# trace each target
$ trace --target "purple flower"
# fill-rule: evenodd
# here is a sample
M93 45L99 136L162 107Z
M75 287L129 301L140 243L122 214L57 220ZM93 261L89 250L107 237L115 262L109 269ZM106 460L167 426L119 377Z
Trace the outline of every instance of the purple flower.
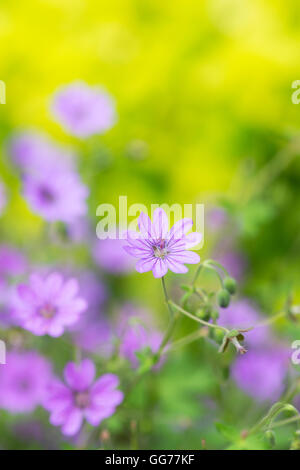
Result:
M51 376L51 368L49 362L44 358L35 352L24 351L22 352L9 352L6 357L6 364L0 367L0 407L14 413L32 412L38 405L42 403L45 398L46 388Z
M249 395L259 401L274 401L278 399L284 390L284 380L287 374L289 360L287 350L275 348L266 350L251 350L244 356L238 357L232 368L232 376L242 390Z
M1 215L5 207L7 202L6 193L5 187L3 183L0 181L0 215Z
M29 285L22 284L18 286L18 301L14 309L14 313L20 320L21 326L38 336L49 334L50 336L57 337L62 335L66 326L69 326L78 321L80 315L87 307L86 301L77 296L78 287L78 283L74 278L64 282L61 274L53 273L43 278L36 274L31 275Z
M43 173L46 169L48 172L51 168L70 169L74 168L74 154L68 149L59 146L43 135L33 132L22 132L15 135L11 140L9 144L9 152L14 162L24 173L29 174Z
M217 231L223 228L225 224L226 224L228 220L228 216L226 212L223 208L217 207L212 207L208 212L206 218L207 222L206 222L210 231Z
M89 306L89 311L93 310L94 312L98 312L99 308L103 305L107 298L108 294L107 289L105 285L101 279L99 279L93 271L79 271L76 275L78 278L80 283L82 296L87 302Z
M257 311L248 300L242 299L231 304L227 309L220 312L220 317L218 323L222 326L233 328L248 328L257 325L262 319L262 318ZM245 343L252 347L265 346L272 341L269 328L265 326L266 327L258 327L245 333Z
M69 223L73 221L87 212L86 199L88 195L88 191L87 187L83 185L77 173L72 171L62 171L59 169L54 169L34 175L26 176L24 180L24 195L32 209L34 211L50 222L57 221L61 221Z
M27 262L25 256L15 248L9 245L4 244L0 246L0 276L17 276L22 275L25 271L27 267Z
M81 138L85 138L95 134L101 134L110 129L116 123L116 114L114 102L110 95L99 87L92 87L83 82L75 82L60 89L56 94L53 101L52 108L53 115L57 120L70 134Z
M136 306L130 303L126 303L122 307L116 319L115 326L115 331L120 343L119 350L120 355L130 361L132 367L136 368L138 365L138 359L136 353L148 347L154 353L158 351L162 340L162 335L155 327L150 312L142 308Z
M79 365L72 362L68 363L64 370L64 376L67 386L58 380L53 380L49 387L48 395L44 403L45 408L51 413L50 420L51 424L55 426L61 426L63 434L68 435L73 435L78 432L82 424L84 418L93 426L98 426L103 419L110 417L114 413L116 408L123 401L123 393L116 389L119 383L118 377L113 374L108 374L102 375L99 379L94 382L95 372L95 365L91 360L85 359Z
M112 331L111 327L108 321L101 315L96 316L92 315L88 314L84 315L84 319L76 324L72 333L73 340L80 348L91 353L94 353L102 357L108 357L112 354L114 345Z
M145 327L148 329L154 329L153 316L150 311L147 310L130 302L126 302L128 303L123 304L117 315L115 322L115 328L117 336L121 338L125 333L128 326L133 325L138 321Z
M136 353L148 347L154 354L158 351L162 340L162 336L160 332L154 331L148 331L143 325L135 323L137 324L128 325L121 337L120 347L119 350L120 356L125 358L129 360L133 368L138 367L139 362Z
M240 281L243 277L245 272L246 265L246 261L244 256L240 253L232 251L228 251L228 252L217 255L215 258L219 263L223 265L232 276Z
M94 258L96 262L101 268L110 273L117 275L126 274L130 272L134 269L134 262L132 258L129 254L125 252L124 247L124 240L107 238L102 240L97 240L94 246L93 253Z
M154 211L153 218L153 224L147 215L141 212L138 221L140 232L128 232L127 245L123 248L131 255L140 259L136 264L136 270L141 273L152 270L154 277L159 278L165 275L169 269L176 273L186 273L188 270L184 263L195 264L200 261L199 255L193 252L186 250L200 243L201 238L201 234L195 232L185 235L192 227L193 223L192 219L185 218L177 222L169 232L167 215L160 207Z

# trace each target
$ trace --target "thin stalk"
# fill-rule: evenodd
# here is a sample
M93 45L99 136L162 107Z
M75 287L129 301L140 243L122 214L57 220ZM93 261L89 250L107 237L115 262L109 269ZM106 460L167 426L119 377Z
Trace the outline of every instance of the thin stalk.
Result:
M167 304L169 310L170 316L169 324L161 343L158 352L158 356L159 358L165 347L172 335L174 330L177 318L177 316L174 312L171 306L169 297L167 291L164 277L162 277L162 284L164 295L165 301Z
M172 350L176 349L191 343L202 337L203 339L203 333L201 330L197 330L197 331L190 334L179 340L174 342L171 344L170 345L166 352Z
M174 308L188 317L193 320L206 326L210 328L217 328L222 330L226 333L230 332L229 331L227 328L223 327L222 326L207 322L197 317L196 317L187 311L183 309L183 308L176 304L171 300L169 300L170 305Z
M200 264L197 269L193 280L192 282L192 286L195 287L196 282L199 276L201 270L203 266L204 265Z
M297 415L290 418L288 418L284 420L278 421L270 425L269 429L280 427L284 425L292 423L297 421L300 420L300 414Z
M279 319L284 317L286 314L286 312L279 312L279 313L270 318L267 319L255 325L254 324L254 328L266 326L271 324L275 322Z

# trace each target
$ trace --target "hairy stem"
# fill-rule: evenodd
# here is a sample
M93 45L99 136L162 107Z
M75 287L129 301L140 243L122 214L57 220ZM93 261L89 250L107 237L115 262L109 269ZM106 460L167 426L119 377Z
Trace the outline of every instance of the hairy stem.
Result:
M195 321L210 328L217 328L222 330L226 333L230 332L229 331L228 329L222 326L215 324L207 322L206 321L194 316L194 315L189 312L185 310L181 307L175 303L171 300L169 300L169 302L172 307L185 315Z
M162 284L164 295L165 301L167 304L169 310L170 316L169 324L161 343L158 352L158 356L159 358L162 352L163 352L164 348L168 342L172 335L174 330L177 318L177 314L173 311L167 291L164 277L162 277Z

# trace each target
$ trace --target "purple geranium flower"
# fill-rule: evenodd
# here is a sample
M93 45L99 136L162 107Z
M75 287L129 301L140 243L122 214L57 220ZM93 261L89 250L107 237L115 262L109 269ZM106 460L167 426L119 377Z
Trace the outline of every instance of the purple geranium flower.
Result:
M262 318L258 312L250 302L246 299L242 299L231 304L227 309L220 312L220 317L218 323L222 326L233 328L247 328L254 327L262 321ZM270 330L267 326L258 327L245 333L245 343L252 347L265 346L272 341Z
M138 367L139 362L136 353L148 347L154 353L158 352L162 339L162 334L157 331L150 331L140 324L129 324L126 328L121 337L120 347L119 350L120 356L125 358L129 360L133 368Z
M0 180L0 215L1 215L6 205L7 200L6 195L5 187L3 183Z
M126 274L134 270L134 261L130 255L124 251L124 240L107 238L102 240L98 240L94 245L93 251L93 255L96 263L102 268L109 273L117 275Z
M246 393L259 401L274 401L278 399L284 390L284 380L287 374L288 369L289 357L287 350L280 348L273 349L251 350L244 356L238 357L232 368L232 374L239 387Z
M6 244L2 244L4 245L0 245L0 276L17 276L22 274L26 271L27 263L25 256L14 247Z
M87 186L83 185L77 173L72 171L63 171L58 168L34 175L26 176L24 182L24 195L33 210L48 221L61 221L69 223L87 212L86 199L88 195L88 191Z
M111 128L116 123L116 114L114 102L110 95L99 87L92 87L83 82L76 82L64 87L56 93L52 106L52 111L54 116L67 131L71 134L78 137L83 138L96 134L101 134Z
M165 275L169 269L176 273L186 273L188 270L184 263L195 264L200 261L199 255L193 252L186 250L200 243L201 238L201 234L195 232L185 235L192 227L193 223L192 219L186 218L179 221L169 230L167 216L163 209L159 208L154 211L153 218L153 224L145 213L141 212L138 221L140 232L128 232L127 243L129 244L123 248L131 255L135 257L140 258L136 265L136 270L141 273L152 270L154 277L159 278Z
M9 143L9 152L14 162L24 173L29 174L43 173L46 169L48 172L51 168L70 169L74 168L74 163L75 155L67 148L62 147L51 141L47 136L33 132L28 131L26 132L21 132L13 136Z
M130 303L126 303L122 307L117 316L115 323L115 331L119 341L119 350L120 356L126 358L131 364L134 369L138 366L138 359L136 353L147 347L154 353L158 352L162 339L162 334L155 328L152 316L150 312L140 307ZM160 366L162 361L157 365Z
M116 408L123 400L123 393L116 389L119 383L118 377L113 374L105 374L93 383L95 375L95 365L91 360L85 359L79 365L69 361L64 371L64 376L67 386L58 380L53 380L49 387L48 395L44 403L45 408L49 410L51 414L50 419L51 424L57 426L62 426L62 432L66 435L73 435L78 432L82 424L84 418L93 426L98 426L102 420L109 417L114 413Z
M37 405L41 404L45 398L46 388L51 376L51 368L50 364L46 359L34 352L29 351L15 352L11 351L6 355L6 364L0 367L0 407L5 409L13 413L33 412Z
M84 315L84 320L77 323L72 334L75 343L84 350L98 355L102 357L108 357L112 354L114 345L112 331L111 327L106 318L102 315L95 316L88 313L88 315Z
M14 309L14 314L19 318L21 326L26 329L39 336L47 334L54 337L57 337L63 334L65 327L77 322L81 313L87 308L87 304L85 300L77 296L78 287L78 283L74 278L64 282L61 274L53 273L43 278L36 274L31 275L29 285L22 284L18 286L18 299Z

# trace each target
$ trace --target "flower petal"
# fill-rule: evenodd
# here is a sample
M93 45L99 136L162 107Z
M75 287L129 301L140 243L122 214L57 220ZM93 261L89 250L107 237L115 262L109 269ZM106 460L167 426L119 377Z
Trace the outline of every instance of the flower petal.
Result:
M155 263L152 269L153 274L155 278L160 278L164 276L167 272L168 271L168 267L166 261L158 258Z
M141 248L130 246L125 246L123 247L126 252L132 256L139 258L142 258L148 255L149 255L150 250L145 248Z
M184 237L185 233L189 231L192 227L193 223L193 220L189 218L184 218L175 223L171 229L169 233L171 238L173 237L176 239L180 239Z
M84 390L90 386L94 378L95 374L95 366L93 362L89 359L85 359L79 364L74 363L70 361L65 368L64 372L64 376L67 383L73 390L80 391Z
M74 408L73 408L68 417L68 418L62 428L62 430L63 434L68 435L72 435L76 434L79 430L81 426L83 418L83 414L81 410Z
M142 235L146 238L151 238L152 236L152 224L150 218L143 212L141 212L139 217L138 220L138 225Z
M100 393L98 392L104 393L109 391L112 389L116 388L119 384L119 379L117 375L109 373L106 374L102 375L93 385L91 389L92 394L93 393Z
M176 261L171 257L168 257L166 261L169 269L173 272L176 273L180 273L182 274L188 272L188 268L182 264Z
M168 232L169 226L167 214L165 212L162 208L158 208L154 211L153 218L153 222L152 226L153 230L153 234L155 238L162 239L166 238Z
M200 262L200 256L196 253L192 251L185 251L180 253L176 253L172 256L172 260L176 261L180 263L196 264Z
M148 271L152 270L155 263L155 258L153 257L147 257L149 258L144 258L137 261L136 266L136 270L140 273L148 272Z
M192 248L200 243L202 239L202 233L196 232L192 232L185 236L186 245L186 249Z
M37 299L35 294L30 287L24 284L20 284L17 289L18 291L19 297L24 301L31 304L35 304Z

